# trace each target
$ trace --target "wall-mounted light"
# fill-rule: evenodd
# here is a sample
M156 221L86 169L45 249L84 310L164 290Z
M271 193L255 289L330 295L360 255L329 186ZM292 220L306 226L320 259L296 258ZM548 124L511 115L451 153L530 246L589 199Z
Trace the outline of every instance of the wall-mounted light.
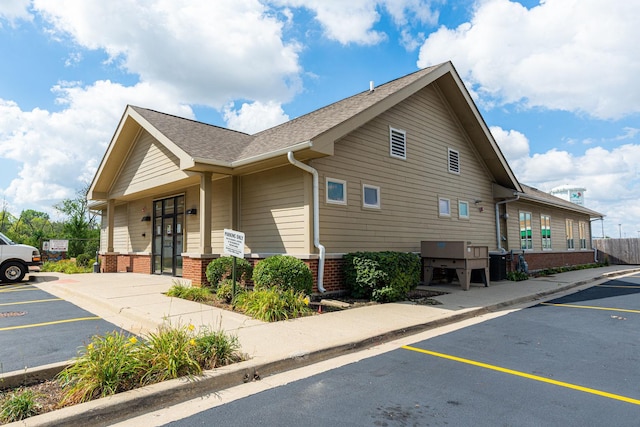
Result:
M149 216L143 216L141 220L143 222L147 222L151 221L151 217Z
M476 205L482 202L482 200L480 199L475 199L474 201L474 205L475 203Z
M507 213L505 213L501 215L502 218L506 220L507 219L509 218L509 214Z
M193 209L188 209L186 212L187 215L196 215L197 213L197 209L195 208L191 208Z

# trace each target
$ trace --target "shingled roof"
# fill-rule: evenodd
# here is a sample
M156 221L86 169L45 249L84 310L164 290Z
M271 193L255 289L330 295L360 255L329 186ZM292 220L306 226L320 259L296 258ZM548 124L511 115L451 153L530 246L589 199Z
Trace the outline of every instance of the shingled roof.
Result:
M568 209L573 211L577 211L589 215L593 218L602 218L604 215L580 205L571 202L545 192L533 187L523 184L521 184L523 191L519 197L523 200L530 200L555 206Z
M246 159L294 146L299 143L310 141L394 94L435 70L439 66L432 66L421 70L379 86L372 91L367 90L271 128L252 135L223 128L135 106L130 106L155 128L193 158L229 163Z

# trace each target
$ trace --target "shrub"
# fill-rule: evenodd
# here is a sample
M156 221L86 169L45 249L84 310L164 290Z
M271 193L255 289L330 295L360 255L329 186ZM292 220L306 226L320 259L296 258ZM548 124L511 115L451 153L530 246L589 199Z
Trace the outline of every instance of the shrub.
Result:
M5 423L10 423L20 421L37 414L40 409L40 405L36 401L36 394L29 390L17 390L17 391L10 393L5 399L0 406L0 422Z
M174 327L165 324L159 328L157 332L148 334L146 341L141 347L138 356L144 372L141 378L141 384L151 384L180 377L200 374L202 369L197 360L196 353L196 341L192 333L195 329L193 325Z
M226 301L228 303L232 301L233 297L233 283L232 279L225 279L219 282L218 286L216 290L216 296L218 299ZM247 290L239 283L237 283L236 290L236 294L241 293Z
M174 282L174 284L167 292L167 296L179 298L197 302L201 302L208 301L212 299L212 293L208 288L204 288L189 286L184 285L178 282Z
M210 369L238 362L244 359L243 355L240 352L240 345L237 337L228 335L223 331L214 331L204 328L196 339L196 357L200 365L204 369Z
M70 260L61 260L56 262L46 262L41 266L40 271L45 272L58 272L68 274L90 273L93 269L89 267L80 267L74 262Z
M301 260L291 256L281 255L275 255L260 261L256 266L253 273L253 279L256 290L265 289L272 287L278 287L284 290L289 289L306 294L311 294L313 286L313 274L307 265Z
M213 288L216 289L220 282L225 279L232 277L233 257L227 256L214 259L208 265L206 269L206 275L207 279ZM246 260L242 258L236 258L236 278L238 282L246 283L251 278L253 271L251 264Z
M371 299L380 302L391 302L404 299L409 291L416 286L420 279L421 260L418 254L397 252L357 252L344 255L344 271L346 283L354 297Z
M259 320L270 322L300 317L311 314L311 311L308 306L308 300L305 295L290 288L284 289L277 287L256 290L238 295L237 302L237 306L248 315Z
M507 278L512 281L523 281L529 279L529 275L526 273L522 271L511 271L507 273Z
M93 264L94 257L88 254L79 254L76 258L76 265L79 267L88 267Z
M103 397L133 388L139 382L141 365L137 361L136 355L139 348L137 337L114 331L103 336L94 336L81 355L76 359L74 364L64 370L59 374L58 378L63 388L68 388L61 404L85 402L99 397Z

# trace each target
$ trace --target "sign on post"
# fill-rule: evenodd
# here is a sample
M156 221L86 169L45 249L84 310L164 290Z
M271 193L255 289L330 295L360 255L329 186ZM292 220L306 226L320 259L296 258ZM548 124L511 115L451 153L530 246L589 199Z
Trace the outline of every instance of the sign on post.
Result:
M224 253L240 258L244 258L244 250L245 234L242 232L236 231L229 229L224 229Z
M68 251L68 245L69 241L67 240L50 240L49 245L49 249L47 250L54 251L59 251L64 252Z
M233 256L232 277L233 284L232 291L232 300L235 305L236 287L236 258L244 258L244 245L245 237L244 233L228 229L224 229L224 253L228 254Z

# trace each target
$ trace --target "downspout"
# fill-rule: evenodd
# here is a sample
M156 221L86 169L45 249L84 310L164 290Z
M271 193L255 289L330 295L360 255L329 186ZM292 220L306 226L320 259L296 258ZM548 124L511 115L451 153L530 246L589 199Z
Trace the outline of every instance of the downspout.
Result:
M318 173L315 169L295 159L292 151L288 151L287 158L291 164L303 170L312 174L313 178L313 218L314 240L314 245L319 251L319 257L317 279L318 292L324 293L325 289L323 286L324 266L325 256L325 247L320 243L319 234L319 196Z
M505 252L501 245L501 235L500 220L499 207L500 205L519 200L520 196L516 193L514 198L501 201L496 203L495 206L496 225L496 229L497 247L500 252Z

